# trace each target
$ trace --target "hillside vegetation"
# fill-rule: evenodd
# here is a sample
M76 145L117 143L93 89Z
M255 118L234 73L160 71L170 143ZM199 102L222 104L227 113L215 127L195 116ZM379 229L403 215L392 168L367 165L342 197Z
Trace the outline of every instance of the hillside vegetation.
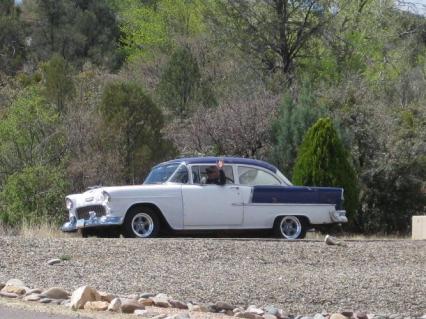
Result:
M6 224L19 224L23 219L63 221L66 217L63 201L66 193L79 192L91 185L141 183L149 168L155 163L181 155L235 155L268 160L276 165L291 179L300 146L307 131L320 118L330 118L339 138L339 153L345 152L357 192L347 231L370 233L407 233L410 229L410 216L426 211L426 16L400 10L395 1L351 0L120 0L24 0L17 5L13 0L0 0L0 220Z

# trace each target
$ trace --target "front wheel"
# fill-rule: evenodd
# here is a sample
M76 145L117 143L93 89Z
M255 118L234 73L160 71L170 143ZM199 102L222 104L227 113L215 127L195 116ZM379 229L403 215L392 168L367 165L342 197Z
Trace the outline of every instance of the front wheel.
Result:
M306 235L306 227L300 217L294 216L283 216L276 221L274 228L274 232L276 236L280 238L284 238L289 240L300 239L304 238Z
M123 226L123 233L125 237L132 238L147 238L156 237L159 231L160 225L160 221L156 212L148 207L139 206L131 209L126 215Z

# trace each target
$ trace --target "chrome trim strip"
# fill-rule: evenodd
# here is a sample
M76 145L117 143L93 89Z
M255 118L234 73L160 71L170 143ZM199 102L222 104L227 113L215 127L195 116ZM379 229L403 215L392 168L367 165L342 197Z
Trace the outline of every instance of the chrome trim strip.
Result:
M94 227L115 226L122 225L123 221L123 217L101 216L103 217L95 217L90 219L84 220L84 227L81 228L84 228ZM77 221L74 217L74 219L67 222L61 227L61 231L66 232L72 232L77 230Z

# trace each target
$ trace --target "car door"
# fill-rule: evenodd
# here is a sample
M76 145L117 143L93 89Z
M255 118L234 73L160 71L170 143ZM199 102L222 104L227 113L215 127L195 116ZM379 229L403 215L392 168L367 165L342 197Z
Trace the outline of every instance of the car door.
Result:
M191 167L195 184L182 185L182 191L184 215L184 227L188 229L201 228L205 229L212 228L231 228L239 226L243 223L243 201L239 186L233 184L232 170L232 166L224 166L228 184L223 185L207 184L198 184L201 178L202 172L208 165L199 165Z

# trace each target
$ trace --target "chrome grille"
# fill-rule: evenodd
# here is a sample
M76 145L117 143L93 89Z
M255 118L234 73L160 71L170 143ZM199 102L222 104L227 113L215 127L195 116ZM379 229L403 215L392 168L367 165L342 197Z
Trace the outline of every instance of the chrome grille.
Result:
M106 215L105 208L104 206L100 205L91 205L93 206L78 207L76 211L77 219L89 219L90 217L89 212L93 211L96 213L96 217L100 217Z

